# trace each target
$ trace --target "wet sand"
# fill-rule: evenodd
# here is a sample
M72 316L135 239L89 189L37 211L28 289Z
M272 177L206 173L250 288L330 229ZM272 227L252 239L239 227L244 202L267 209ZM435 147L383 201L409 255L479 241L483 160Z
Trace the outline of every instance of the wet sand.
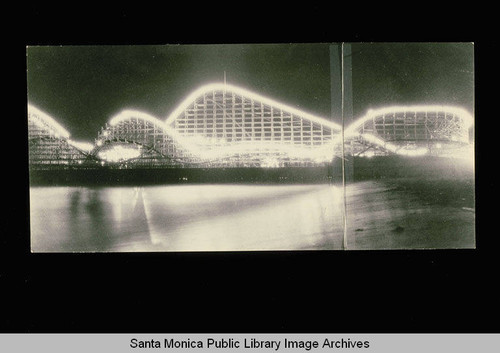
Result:
M375 249L428 249L475 248L475 224L474 187L471 180L458 180L436 179L431 180L413 179L393 179L391 180L358 182L349 184L346 188L347 212L347 229L346 234L348 249L356 250Z

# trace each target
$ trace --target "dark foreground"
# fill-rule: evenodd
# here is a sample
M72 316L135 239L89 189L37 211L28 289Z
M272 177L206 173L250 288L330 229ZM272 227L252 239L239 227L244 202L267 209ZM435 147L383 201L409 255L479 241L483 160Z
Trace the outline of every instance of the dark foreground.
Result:
M381 181L368 181L349 184L346 188L347 212L347 225L346 236L348 249L438 249L475 248L475 219L474 186L472 180L458 180L436 179L429 180L415 179L389 179Z
M409 158L398 156L389 156L366 158L347 156L343 161L338 158L328 165L311 167L258 168L251 167L205 168L135 168L125 169L114 167L88 168L66 168L54 167L50 169L31 168L29 174L31 186L133 186L179 184L302 184L337 183L355 181L394 179L411 179L432 180L437 179L456 180L473 179L474 175L472 161L434 157L421 157Z
M80 168L70 169L30 170L30 184L34 186L100 186L104 185L111 186L133 186L179 184L225 184L229 183L248 184L278 184L326 183L342 179L342 171L340 163L333 166L275 168L151 168L138 168L130 169L106 168L84 169Z

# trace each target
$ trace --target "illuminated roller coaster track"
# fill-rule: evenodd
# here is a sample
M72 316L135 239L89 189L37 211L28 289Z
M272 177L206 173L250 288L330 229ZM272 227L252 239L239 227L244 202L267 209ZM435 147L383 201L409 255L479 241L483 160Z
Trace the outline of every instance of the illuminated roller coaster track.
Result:
M371 147L382 151L405 156L419 156L429 154L455 156L463 155L463 150L472 147L470 135L473 127L473 117L464 109L450 106L438 105L416 105L412 106L393 106L369 111L366 115L356 120L345 129L344 138L345 142L354 141L359 145L351 153L355 155L361 155ZM360 145L366 148L360 151Z
M74 141L70 139L70 133L50 116L32 105L28 105L28 112L29 116L28 127L29 151L29 159L30 165L38 164L39 165L70 165L81 164L87 160L88 152L94 147L90 144Z
M62 140L90 159L106 162L132 161L137 162L178 165L219 166L263 166L274 167L300 165L316 165L329 162L336 156L341 156L343 141L351 147L347 152L358 156L368 156L372 153L412 156L429 154L440 155L452 155L442 152L470 148L470 130L473 126L473 118L465 109L442 105L394 106L370 111L344 129L344 135L340 125L320 117L294 108L236 86L216 83L200 87L183 100L165 120L161 120L147 113L136 110L125 110L111 118L108 124L100 130L94 145L78 143L69 139L69 133L52 118L29 104L29 119L52 138Z

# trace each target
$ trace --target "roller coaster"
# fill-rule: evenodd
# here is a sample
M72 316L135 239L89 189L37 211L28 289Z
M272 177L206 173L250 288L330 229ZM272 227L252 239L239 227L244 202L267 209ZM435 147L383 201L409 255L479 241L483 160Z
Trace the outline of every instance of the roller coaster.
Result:
M344 126L239 87L223 83L216 83L200 87L183 100L170 115L162 119L138 110L124 110L112 117L98 132L93 143L78 142L71 139L70 133L53 118L32 104L28 104L29 168L97 168L102 166L136 168L192 168L260 167L267 168L324 166L336 159L351 156L367 157L383 155L458 157L468 156L473 149L473 117L467 110L458 107L441 105L393 106L368 111L365 115Z

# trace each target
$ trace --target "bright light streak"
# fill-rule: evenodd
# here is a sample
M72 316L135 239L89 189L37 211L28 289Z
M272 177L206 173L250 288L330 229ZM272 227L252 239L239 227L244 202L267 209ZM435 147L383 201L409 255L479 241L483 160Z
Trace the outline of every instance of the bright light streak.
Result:
M356 133L366 122L371 120L375 117L392 113L413 112L417 113L434 112L443 112L455 115L461 118L464 122L464 128L467 130L473 127L474 119L470 113L464 109L459 107L442 105L415 105L411 106L390 106L374 110L370 109L367 114L351 123L345 130L344 135L349 136L355 135Z
M341 126L324 118L302 111L269 98L257 94L242 88L228 84L220 83L212 83L203 86L195 90L171 113L165 121L166 124L170 126L174 120L176 120L184 111L190 105L199 97L204 95L204 94L215 90L220 91L227 91L241 96L247 99L251 99L292 114L300 118L304 118L317 123L328 127L334 130L341 131Z
M391 144L376 136L371 134L366 133L364 134L358 134L361 138L371 143L385 148L392 152L395 152L397 148ZM350 135L351 138L354 135Z
M94 147L94 145L90 143L84 142L79 142L67 139L69 140L67 140L68 144L69 144L82 151L86 152L90 152Z
M140 150L136 148L124 147L120 145L116 145L109 149L99 152L99 157L104 160L111 162L116 162L124 160L127 160L139 157L141 154Z
M428 154L429 152L428 148L423 147L411 148L405 148L389 142L387 142L380 138L371 134L364 133L366 134L360 134L359 136L363 139L371 143L382 147L386 150L399 155L412 157L415 156L422 156Z
M133 118L141 119L151 123L151 124L161 126L159 127L164 127L164 122L149 114L142 111L137 110L133 110L127 109L112 117L109 123L112 127L123 121L126 121Z
M361 155L360 153L360 156L363 157L371 158L375 156L375 151L371 150L366 150L368 151L364 151Z
M273 142L265 141L245 141L233 142L230 146L229 144L221 145L213 145L211 140L194 137L197 145L196 151L199 157L210 160L219 159L239 154L273 154L280 153L284 154L288 157L306 159L311 159L324 161L331 160L334 155L331 145L327 145L316 147L306 147L301 145L297 146L290 144L285 144L280 141ZM190 147L194 151L194 142Z
M418 148L410 149L405 149L403 148L396 151L397 154L412 157L423 156L429 153L429 152L428 148L422 147Z
M262 167L267 168L277 168L280 166L279 161L277 158L266 158L262 161L261 165Z
M65 129L49 115L31 104L28 104L28 114L34 123L38 125L40 128L48 130L56 137L70 138L70 133Z
M337 137L329 143L316 147L286 144L281 141L272 142L264 141L239 141L231 142L221 139L209 139L202 136L182 136L169 124L175 117L176 111L164 122L144 112L133 110L126 110L115 116L109 123L113 126L120 122L128 120L133 117L142 119L162 128L164 132L188 151L199 158L209 160L215 160L240 154L262 154L285 153L290 157L325 161L330 160L334 157L334 145L341 142L341 135ZM372 134L359 134L358 129L366 122L376 116L389 113L409 111L413 112L434 111L441 111L459 116L470 126L474 120L464 109L447 106L422 105L420 106L395 106L369 111L367 115L357 120L346 129L344 135L345 139L360 137L393 153L406 156L422 156L429 152L427 148L407 149L386 141ZM224 85L214 84L202 87L191 94L178 108L179 114L200 95L215 89L222 89ZM267 104L273 103L275 107L280 103L266 101L264 97L253 95L249 92L230 85L231 92L243 95L247 98L253 98ZM325 125L326 120L319 122Z
M207 138L201 135L189 136L182 135L172 126L172 122L183 114L184 110L201 96L212 91L226 91L284 111L297 117L317 123L336 131L341 131L341 126L325 119L294 108L236 86L219 83L213 83L201 87L194 91L163 121L143 111L127 109L112 117L109 122L112 127L135 118L152 124L158 127L180 147L190 154L201 159L214 160L241 155L282 155L286 157L305 159L310 159L318 162L331 160L335 155L335 151L342 142L342 135L338 134L328 141L324 140L321 146L313 146L302 144L297 145L280 140L274 141L228 141L224 139ZM359 138L393 153L406 156L421 156L429 153L428 148L405 148L368 133L359 133L365 123L376 117L391 113L409 113L440 112L460 118L465 130L473 127L474 119L466 110L457 107L441 105L415 105L413 106L391 106L369 111L362 117L356 120L345 129L343 135L344 139ZM50 116L28 103L28 113L33 122L43 129L48 130L53 136L66 138L69 144L83 151L90 152L95 146L89 143L69 140L70 134ZM115 148L99 152L102 157L109 161L115 161L136 158L141 154L139 150L115 146ZM464 135L456 138L457 141L468 142L468 134ZM96 145L102 147L103 141L97 138ZM102 136L107 137L110 131L103 131ZM435 149L441 149L442 145L438 142ZM367 157L370 153L365 152Z
M176 142L181 146L190 152L196 155L203 155L203 150L196 144L190 141L188 137L185 137L181 135L174 129L168 126L165 122L158 119L152 115L138 110L124 110L112 118L109 123L111 126L115 126L122 122L126 122L133 118L141 119L150 123L162 129L164 133L168 135Z

